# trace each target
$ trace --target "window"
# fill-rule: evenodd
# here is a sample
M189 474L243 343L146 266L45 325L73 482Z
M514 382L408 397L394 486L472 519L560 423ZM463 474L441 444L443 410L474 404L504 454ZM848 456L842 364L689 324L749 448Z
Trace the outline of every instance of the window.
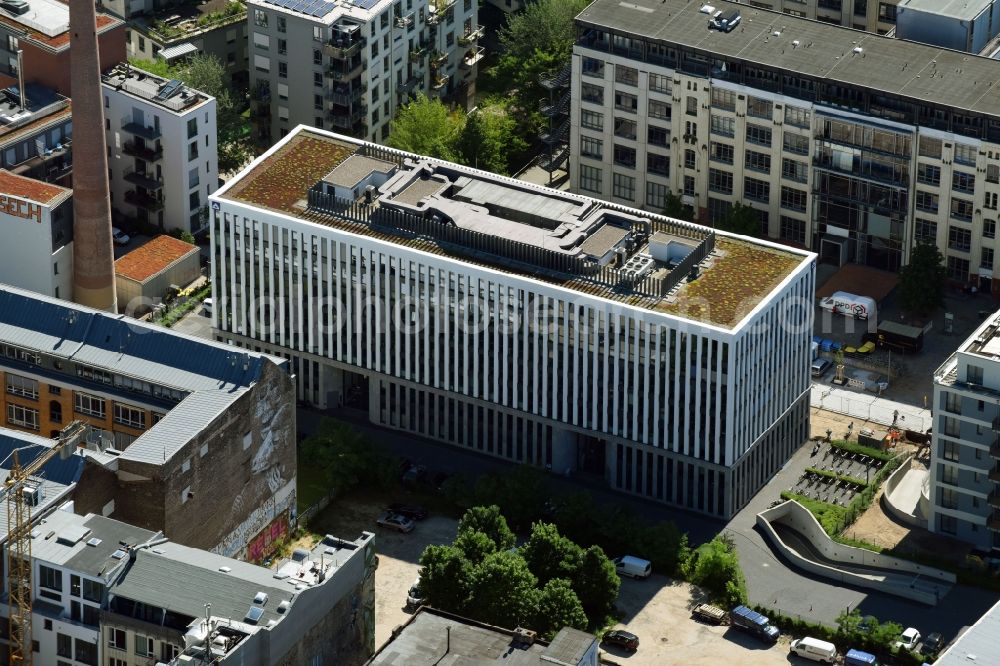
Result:
M580 167L580 186L581 190L598 193L602 192L602 169L581 164Z
M734 150L732 146L714 141L710 143L710 160L726 164L733 164L734 154Z
M940 159L942 155L942 142L940 139L923 136L921 136L919 141L918 154L921 156Z
M584 56L581 65L583 75L600 78L604 78L604 69L605 63L601 60Z
M785 106L785 124L802 128L810 128L810 112L808 109L791 106Z
M961 282L967 282L969 275L969 268L970 264L969 260L953 256L947 257L947 275L952 279Z
M669 193L667 186L658 183L650 182L646 182L646 199L645 203L647 208L657 211L661 211L665 209L666 205L666 199Z
M756 125L748 124L746 128L746 142L769 147L771 144L771 129L766 127Z
M883 2L879 2L879 20L888 23L896 23L897 8L896 5Z
M604 89L602 86L589 83L581 83L581 99L585 102L603 105L604 103Z
M667 103L650 99L648 102L648 115L653 118L669 120L671 119L671 106Z
M194 141L189 144L188 155L188 160L195 160L198 156L198 145L197 141Z
M954 516L937 513L939 523L938 527L940 532L953 535L957 533L957 518Z
M103 600L104 586L102 583L84 578L82 582L83 599L97 603L101 603Z
M72 637L57 632L57 656L71 659L73 658L72 645Z
M959 446L955 441L944 440L942 450L942 459L950 461L957 461L959 458Z
M998 206L998 194L995 192L984 192L984 201L983 206L988 209L997 210Z
M277 50L279 55L287 55L287 40L278 38L277 43Z
M128 427L139 429L145 428L145 413L142 409L129 406L118 403L114 403L114 418L115 422Z
M14 395L32 399L37 399L38 395L38 383L36 380L8 373L6 376L6 389L8 393Z
M919 163L917 171L917 181L920 183L936 186L940 184L941 171L940 167L927 164Z
M735 118L718 116L713 114L711 117L711 133L722 136L731 137L735 137Z
M653 125L649 125L647 129L647 142L651 145L656 146L669 147L670 133L669 129Z
M808 164L787 158L782 158L782 177L791 180L802 183L807 182L808 176Z
M613 164L630 168L635 168L636 164L636 149L626 146L615 144L613 154Z
M32 409L14 404L7 404L7 421L8 425L18 426L34 430L39 430L38 410Z
M786 186L782 186L781 193L781 207L792 210L805 212L806 208L806 202L807 196L805 191L800 190Z
M615 91L615 108L621 110L633 113L637 112L637 97L631 94Z
M954 163L975 166L976 162L976 149L974 146L963 144L956 144L954 151Z
M103 399L83 393L75 393L75 411L82 414L104 419L105 415L105 402Z
M649 80L649 90L655 92L665 94L671 94L672 90L671 81L670 77L664 75L654 74L648 74Z
M603 114L596 112L583 109L581 112L581 127L589 129L603 130Z
M939 199L938 195L917 190L915 204L917 210L933 213L937 213L939 206Z
M950 249L968 252L971 247L971 230L955 227L949 227L949 239L948 246Z
M612 195L617 198L625 199L630 201L634 200L635 178L627 175L615 173L613 176L613 188Z
M716 169L709 168L709 189L714 192L725 194L732 194L733 181L733 177L731 173Z
M636 140L637 124L635 120L615 117L614 122L615 122L614 131L615 136L631 140Z
M75 660L89 666L97 666L97 647L96 643L90 643L77 637L74 641L75 649Z
M982 234L984 238L992 239L996 237L996 220L983 220L983 229Z
M735 92L728 90L713 87L711 95L711 106L717 109L731 111L735 111Z
M951 217L960 220L967 221L971 221L973 216L973 203L970 201L956 198L952 198L951 205Z
M751 117L766 119L771 121L773 113L773 104L771 101L749 96L747 102L747 115Z
M135 644L135 654L141 656L154 656L154 639L137 633L134 640Z
M62 590L62 574L59 570L39 564L39 579L38 583L40 587L61 592Z
M600 160L603 156L603 141L591 137L581 136L580 152L581 156L587 157Z
M745 151L745 168L749 170L764 173L766 174L770 172L771 157L767 154L749 150Z
M966 366L966 381L970 383L982 385L984 373L983 367L970 364Z
M952 184L952 190L972 194L975 188L975 174L956 171L953 173Z
M751 200L760 202L767 203L769 199L769 192L770 184L764 181L748 177L744 179L744 197Z
M937 222L920 218L916 218L915 223L915 241L927 241L932 243L936 243L937 233Z
M986 181L990 183L1000 183L1000 166L993 164L988 164L987 167L986 177Z
M956 490L949 488L942 488L940 496L940 507L948 509L956 509L958 506L958 496Z
M200 191L194 191L189 194L189 208L192 212L197 211L200 206Z
M324 85L323 73L319 72L313 72L314 82L314 86L317 87L322 88Z
M684 155L684 165L686 169L692 169L696 168L696 154L694 150L686 149Z
M634 68L621 65L615 65L615 78L616 82L625 84L631 86L638 86L638 71Z
M649 152L647 155L647 171L652 174L664 176L669 176L669 156Z
M257 27L268 28L268 17L267 13L259 9L254 9L254 22Z
M807 155L809 152L809 139L807 136L791 134L786 132L783 136L783 148L785 152L802 155Z
M805 244L805 221L796 219L782 215L780 218L780 226L779 233L781 239L800 244Z
M694 116L697 115L698 106L698 102L697 98L689 95L686 99L686 114Z
M945 398L945 411L953 413L961 413L961 398L959 394L948 392L944 392Z

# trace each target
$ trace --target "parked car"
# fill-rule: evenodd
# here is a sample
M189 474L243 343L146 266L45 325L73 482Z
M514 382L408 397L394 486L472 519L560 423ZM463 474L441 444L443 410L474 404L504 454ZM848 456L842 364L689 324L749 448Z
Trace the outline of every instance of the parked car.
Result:
M832 364L828 359L815 358L811 365L811 373L812 377L816 378L823 377L830 368Z
M921 638L919 631L914 628L910 627L902 632L900 639L895 642L895 647L907 650L912 650L916 648Z
M730 618L732 626L757 637L761 640L772 644L776 642L780 634L779 630L771 624L769 618L745 606L741 605L733 608L730 612Z
M130 237L125 233L116 227L112 227L112 238L115 245L123 246L127 245L130 241Z
M926 637L921 646L921 653L925 655L934 655L942 649L944 645L942 634L938 632L933 632Z
M400 503L395 503L388 506L389 511L396 514L401 515L414 521L424 520L428 515L427 510L420 506L416 505L411 505Z
M213 313L214 305L213 299L209 297L205 299L202 303L202 311L205 316L211 317Z
M377 525L384 528L394 530L403 533L411 532L415 526L414 522L405 516L390 512L388 512L377 520Z
M425 599L424 593L421 587L421 578L418 576L408 591L406 605L407 609L413 609L417 608L423 604Z
M603 636L602 642L611 645L619 646L633 652L637 650L639 645L639 641L638 637L630 632L622 630L613 630L605 632Z

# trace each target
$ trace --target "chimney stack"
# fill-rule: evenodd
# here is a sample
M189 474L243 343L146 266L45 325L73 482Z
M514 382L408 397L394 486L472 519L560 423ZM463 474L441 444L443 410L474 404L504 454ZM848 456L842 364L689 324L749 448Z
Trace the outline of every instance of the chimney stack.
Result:
M69 0L71 59L71 94L73 110L73 133L72 150L75 166L73 177L74 237L73 261L74 301L98 309L113 312L117 310L111 231L111 211L100 64L96 25L96 11L94 0Z

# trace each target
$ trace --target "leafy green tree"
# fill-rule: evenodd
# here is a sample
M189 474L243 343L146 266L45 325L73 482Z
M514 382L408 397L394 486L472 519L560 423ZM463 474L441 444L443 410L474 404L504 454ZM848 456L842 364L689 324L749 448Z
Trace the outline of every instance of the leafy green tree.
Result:
M472 564L467 560L464 553L458 547L442 545L429 545L420 556L420 569L421 585L428 603L437 608L456 613L464 612L472 594L474 583L474 572Z
M713 598L721 600L730 606L746 603L747 597L745 580L739 562L737 554L731 540L725 536L718 536L694 550L683 568L687 580L693 584L705 588Z
M599 623L612 612L620 587L620 580L614 564L599 546L594 545L584 550L575 576L571 579L573 583L573 588L587 616L593 624Z
M489 555L497 551L497 546L491 538L482 532L469 529L459 533L453 545L457 548L462 551L467 560L474 565L478 565Z
M595 517L598 513L596 504L590 493L582 491L573 491L557 497L555 501L555 521L561 533L578 543L584 544L595 543L597 534Z
M456 149L457 142L462 132L465 121L460 113L452 112L438 99L430 99L420 93L416 99L399 109L391 123L387 144L392 147L422 155L458 162L459 155Z
M663 214L668 217L690 222L694 220L693 210L684 204L680 196L672 192L667 195Z
M480 532L490 539L495 546L495 551L507 551L515 545L516 539L499 507L495 505L489 506L475 506L467 510L460 520L458 526L458 535L471 531Z
M895 643L901 636L903 628L899 623L889 621L880 623L872 627L870 640L874 649L888 651L892 649Z
M300 456L311 465L324 470L331 488L341 495L361 485L388 488L395 480L393 460L377 450L367 436L347 424L330 419L323 419L315 433L301 443Z
M899 293L902 307L910 312L918 314L929 314L944 303L944 290L947 277L943 256L935 244L922 239L912 250L909 263L899 271Z
M165 60L159 59L148 60L136 58L131 58L127 61L133 67L163 77L172 77L173 74L169 65Z
M639 543L638 552L653 563L654 568L667 575L674 575L678 570L681 564L688 558L690 551L688 544L687 534L679 530L673 522L664 521L657 524L643 528L639 535Z
M532 574L523 558L518 553L503 550L489 555L474 571L474 586L471 603L477 619L490 624L506 627L529 626L535 620L539 601L536 577Z
M737 234L749 236L761 236L761 227L759 215L754 209L739 202L736 202L717 223L717 228Z
M458 151L464 163L473 167L508 176L511 168L510 157L526 150L527 144L517 133L517 122L509 110L509 104L502 100L492 100L468 116L458 141Z
M579 568L583 553L579 546L561 535L554 524L537 522L533 525L531 535L520 551L530 570L543 585L554 579L561 578L572 578Z
M475 487L476 503L482 505L495 503L514 529L528 529L532 523L540 517L540 508L545 504L546 494L543 474L538 468L527 465L519 465L512 474L496 475L487 475L480 478Z
M533 626L541 634L544 639L549 640L560 630L564 627L572 627L584 631L588 626L588 618L579 599L568 580L561 578L549 580L542 589L538 598L537 615Z

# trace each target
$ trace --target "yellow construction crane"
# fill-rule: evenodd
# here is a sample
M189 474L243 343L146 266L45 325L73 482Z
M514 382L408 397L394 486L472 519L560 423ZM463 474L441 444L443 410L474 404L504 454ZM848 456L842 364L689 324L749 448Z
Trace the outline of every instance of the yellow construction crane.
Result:
M33 662L31 619L32 613L31 510L34 503L29 496L37 490L27 484L28 479L38 473L43 466L57 454L64 459L71 455L78 442L85 437L89 427L81 421L74 421L61 431L54 446L46 450L24 467L20 465L18 452L34 446L27 446L16 449L11 453L13 460L9 475L3 483L2 490L6 500L8 523L7 564L9 595L9 666L30 666Z

